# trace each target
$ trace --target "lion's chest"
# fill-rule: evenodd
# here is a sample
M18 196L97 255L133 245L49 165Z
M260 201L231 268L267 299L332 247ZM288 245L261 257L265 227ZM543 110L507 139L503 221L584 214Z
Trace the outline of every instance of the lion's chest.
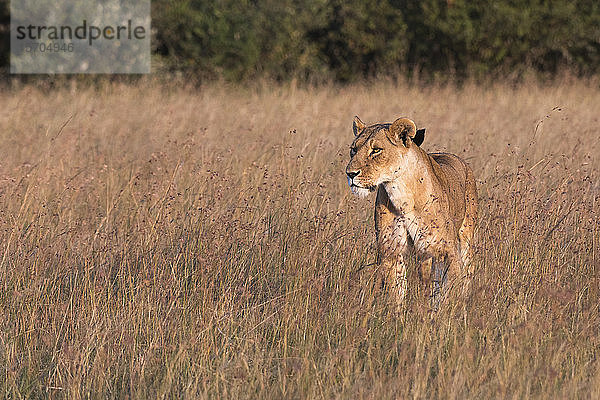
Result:
M399 213L394 220L392 232L396 243L402 244L409 236L417 253L424 254L429 253L430 248L436 241L436 227L431 225L423 216L419 214L415 208L415 195L414 191L410 190L407 185L401 182L394 182L386 186L386 190L396 209Z
M424 253L430 245L431 239L429 230L424 226L421 218L415 214L407 211L402 217L397 219L397 224L395 228L396 232L404 231L411 239L414 246L418 253Z
M403 254L407 250L409 243L413 244L418 253L426 250L428 241L426 231L422 228L418 217L411 213L400 213L394 218L393 223L384 228L379 234L379 240L383 250L389 254Z

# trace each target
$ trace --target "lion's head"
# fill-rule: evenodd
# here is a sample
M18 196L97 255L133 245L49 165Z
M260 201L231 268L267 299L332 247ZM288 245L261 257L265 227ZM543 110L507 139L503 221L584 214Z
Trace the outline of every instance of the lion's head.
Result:
M376 124L367 126L356 116L353 123L353 129L355 137L350 149L350 161L347 166L346 171L349 186L354 194L361 196L365 196L376 189L378 185L394 180L404 170L406 163L405 156L413 146L418 146L423 142L425 129L417 130L414 122L407 118L400 118L390 124Z

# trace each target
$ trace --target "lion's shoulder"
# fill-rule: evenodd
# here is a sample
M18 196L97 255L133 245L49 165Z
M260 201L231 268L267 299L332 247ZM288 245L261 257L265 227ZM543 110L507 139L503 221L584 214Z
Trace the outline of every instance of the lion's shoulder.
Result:
M428 153L428 155L434 159L437 163L441 165L445 165L454 167L461 166L463 167L466 166L466 162L461 158L455 154L447 153Z
M465 161L457 155L449 153L430 153L428 154L449 179L450 181L454 181L456 179L463 182L467 179L470 169ZM434 173L435 171L438 168L434 168Z

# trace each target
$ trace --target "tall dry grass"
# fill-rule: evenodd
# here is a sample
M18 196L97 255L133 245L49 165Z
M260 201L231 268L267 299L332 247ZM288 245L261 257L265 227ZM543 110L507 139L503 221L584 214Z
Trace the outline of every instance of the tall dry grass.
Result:
M36 89L30 86L4 91L0 99L0 306L0 357L3 367L0 386L4 398L448 398L600 398L600 249L599 118L600 92L596 83L568 81L547 86L421 87L387 83L321 88L267 87L248 89L214 86L193 90L143 83L138 87L110 83L97 88ZM407 115L428 128L424 149L456 152L470 162L479 182L480 218L474 262L476 273L471 296L453 301L431 316L419 294L416 274L411 272L407 310L399 316L380 286L374 260L373 199L359 200L350 195L344 175L354 113L369 123Z

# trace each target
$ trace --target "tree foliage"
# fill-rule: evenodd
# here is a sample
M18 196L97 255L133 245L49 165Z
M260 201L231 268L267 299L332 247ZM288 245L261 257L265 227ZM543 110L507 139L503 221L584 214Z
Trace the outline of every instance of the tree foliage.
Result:
M344 81L401 70L428 74L441 73L456 76L478 76L493 73L517 72L530 69L552 74L561 69L569 69L578 74L594 74L600 71L600 4L594 0L483 0L475 2L464 0L349 0L307 0L300 2L290 0L238 1L156 0L155 16L157 52L171 69L188 69L203 75L221 75L231 79L242 79L265 75L281 79L293 77L324 77Z
M382 74L418 71L420 75L448 74L458 77L511 73L533 70L549 74L566 69L582 75L597 74L600 70L600 3L596 0L354 0L213 0L152 0L153 48L156 71L178 71L204 79L221 77L234 81L266 77L283 80L290 78L347 81ZM8 65L8 6L6 1L0 0L0 66Z

